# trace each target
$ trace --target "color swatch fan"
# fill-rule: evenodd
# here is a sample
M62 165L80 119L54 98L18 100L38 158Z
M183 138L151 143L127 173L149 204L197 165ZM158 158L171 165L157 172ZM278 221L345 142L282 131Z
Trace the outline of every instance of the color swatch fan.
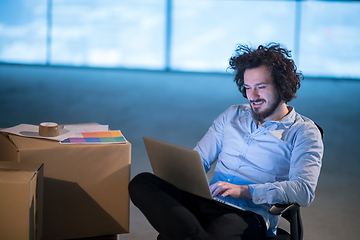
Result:
M61 144L100 144L121 143L126 143L126 140L119 130L114 130L116 131L110 131L90 132L80 132L62 141L61 140Z

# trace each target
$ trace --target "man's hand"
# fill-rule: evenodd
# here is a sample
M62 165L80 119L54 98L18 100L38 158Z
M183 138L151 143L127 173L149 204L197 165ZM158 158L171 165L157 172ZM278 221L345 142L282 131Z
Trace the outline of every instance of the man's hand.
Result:
M220 181L215 183L210 186L210 190L212 194L213 197L220 195L223 197L230 196L236 198L246 198L251 199L251 196L249 188L247 185L237 185L226 182Z

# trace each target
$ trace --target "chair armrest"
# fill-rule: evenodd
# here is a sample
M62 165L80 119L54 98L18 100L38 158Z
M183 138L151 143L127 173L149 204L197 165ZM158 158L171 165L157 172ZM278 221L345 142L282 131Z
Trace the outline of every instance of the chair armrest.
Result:
M297 204L293 203L294 204L276 204L272 205L268 212L273 215L280 215L287 211L291 209L297 209L301 207Z

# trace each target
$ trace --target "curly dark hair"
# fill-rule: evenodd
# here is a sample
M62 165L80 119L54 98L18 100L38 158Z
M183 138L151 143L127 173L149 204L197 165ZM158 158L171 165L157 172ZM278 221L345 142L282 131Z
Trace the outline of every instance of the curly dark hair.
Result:
M238 45L233 56L229 59L229 68L235 70L235 76L234 81L237 85L239 90L245 98L247 98L244 86L244 74L246 70L256 68L264 65L268 66L272 73L276 88L281 99L286 103L290 101L294 98L297 91L300 87L300 82L303 78L303 74L301 72L297 72L297 67L291 57L290 51L276 43L271 43L266 46L261 45L256 49L252 49L246 45Z

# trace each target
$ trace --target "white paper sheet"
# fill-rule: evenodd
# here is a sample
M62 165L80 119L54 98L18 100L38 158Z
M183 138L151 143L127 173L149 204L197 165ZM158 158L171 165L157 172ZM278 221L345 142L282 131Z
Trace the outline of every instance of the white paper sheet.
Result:
M109 131L109 126L107 125L102 125L95 123L89 123L85 124L76 124L62 125L58 127L71 131L82 132L90 132L105 131Z
M19 136L46 139L58 141L61 141L75 134L76 134L76 132L64 129L59 129L59 136L55 137L44 137L39 135L39 126L37 125L25 124L21 124L10 128L2 129L0 131L3 132L14 134Z

